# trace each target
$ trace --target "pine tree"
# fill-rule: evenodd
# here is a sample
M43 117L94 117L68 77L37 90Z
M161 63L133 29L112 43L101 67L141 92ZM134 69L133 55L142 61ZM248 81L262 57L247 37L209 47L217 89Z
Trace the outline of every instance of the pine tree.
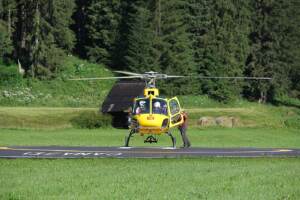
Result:
M241 76L243 73L244 67L249 49L248 35L249 31L250 16L249 9L249 1L236 1L232 0L214 1L203 0L199 1L190 0L190 11L191 15L189 19L190 31L192 33L193 47L195 51L195 58L199 74L206 76ZM221 101L228 101L233 98L238 96L242 90L243 81L210 79L212 80L200 80L203 92Z
M75 4L74 0L63 0L65 1L57 0L52 0L50 5L50 17L49 22L53 28L53 35L55 39L55 43L56 43L58 47L64 50L69 53L71 53L74 47L75 43L75 37L74 33L70 28L70 27L73 23L72 16L75 10Z
M74 23L72 26L72 30L74 31L76 39L75 47L74 52L79 56L86 59L87 57L86 51L84 49L86 48L87 36L86 24L87 12L87 8L89 4L89 1L83 0L75 0L76 4L76 8L74 13L73 14Z
M288 20L288 24L290 25L289 32L288 30L289 35L288 40L289 38L289 43L291 46L290 50L291 52L291 70L289 76L289 78L291 82L291 90L289 94L293 97L299 98L300 100L300 28L299 24L300 20L300 12L299 8L300 6L300 2L295 0L293 0L288 8L288 11L286 16Z
M160 19L156 20L158 24L156 25L157 37L158 37L156 46L160 52L159 62L162 72L169 74L182 75L188 75L192 74L196 72L196 66L194 61L192 45L187 29L188 28L185 23L185 21L187 14L187 2L182 0L166 1L159 0L160 5L156 3ZM199 93L198 85L196 81L192 79L173 79L175 80L166 81L162 86L162 91L166 93L171 95L176 94L194 94ZM185 83L189 82L189 84Z
M14 34L15 52L15 59L20 61L20 64L21 62L23 69L24 67L27 73L31 68L31 63L29 57L29 44L30 38L29 31L32 26L33 16L32 12L33 12L31 7L33 3L32 1L19 0L16 7L17 11L17 15L16 30Z
M283 94L289 90L290 84L288 77L290 72L292 59L291 54L291 43L289 34L290 26L288 17L289 7L291 6L290 1L283 1L257 0L253 2L254 13L253 18L253 31L251 35L252 49L247 64L247 75L256 76L267 76L273 78L272 83L263 81L259 81L251 82L248 92L252 96L259 99L260 102L266 102L268 95L271 100L275 97Z
M16 55L17 59L20 60L27 73L34 77L50 77L54 76L61 66L62 60L66 52L70 52L73 46L73 35L68 27L70 26L71 20L71 14L72 16L74 6L72 6L73 0L67 1L31 0L28 1L19 0L17 7L18 15L17 30L15 34L17 54Z
M128 45L125 58L125 63L127 68L132 71L137 72L155 71L160 70L157 62L157 52L154 47L155 33L151 24L151 20L152 20L150 12L144 3L140 2L141 3L136 3L132 4L132 11L129 15L128 24L129 31L127 37Z
M107 64L111 64L112 58L116 43L116 39L118 34L118 29L120 21L120 0L102 1L92 0L87 7L86 14L86 20L87 20L85 28L86 28L87 39L86 40L86 46L87 54L88 58L94 62L98 62Z
M3 61L8 61L12 58L13 48L13 34L15 22L15 10L16 2L13 0L3 0L1 1L0 2L0 59L5 60Z
M10 54L11 54L13 49L12 46L12 42L9 36L9 33L7 29L7 25L4 21L0 20L0 60L1 60L5 61Z

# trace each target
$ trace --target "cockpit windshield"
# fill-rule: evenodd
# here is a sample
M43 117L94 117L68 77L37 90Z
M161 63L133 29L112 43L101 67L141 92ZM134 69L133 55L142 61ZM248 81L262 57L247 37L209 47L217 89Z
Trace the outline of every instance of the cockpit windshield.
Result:
M152 113L155 114L159 114L168 115L167 102L165 100L161 99L152 99Z
M144 114L149 113L150 110L150 106L149 99L140 99L138 100L137 100L134 107L133 114Z
M133 110L133 114L149 114L150 112L150 99L139 99L137 100L136 101ZM168 115L168 108L167 103L165 100L161 99L152 99L152 113L155 114L159 114Z

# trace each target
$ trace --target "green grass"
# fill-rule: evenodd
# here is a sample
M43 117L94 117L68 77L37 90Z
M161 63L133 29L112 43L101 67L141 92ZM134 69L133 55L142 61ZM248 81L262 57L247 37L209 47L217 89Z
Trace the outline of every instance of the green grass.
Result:
M19 128L42 129L54 129L71 128L72 126L71 120L75 117L79 116L82 113L88 111L97 111L97 108L76 108L42 107L0 107L0 128Z
M238 108L223 108L189 109L190 117L190 125L189 134L194 146L211 147L237 147L241 146L254 147L300 147L300 133L298 128L286 128L284 123L286 117L290 118L294 115L297 115L297 110L291 110L280 107L260 106L262 107ZM96 111L96 108L47 108L43 107L37 108L13 107L0 107L0 145L73 145L78 146L82 145L89 146L119 146L123 145L125 135L128 135L128 130L120 130L111 128L90 130L84 129L75 129L71 122L73 118L87 111ZM223 128L219 127L209 128L197 128L196 121L202 116L234 116L241 119L240 128ZM170 144L170 139L166 136L160 136L158 145L165 146ZM142 146L143 137L137 136L132 139L132 144L136 146ZM174 132L178 139L178 146L182 143L178 132L175 128ZM252 128L248 128L251 124Z
M222 108L199 108L187 109L190 117L192 119L191 124L196 125L198 119L204 116L207 117L218 117L222 116L229 117L233 117L237 119L237 127L264 127L281 128L286 127L286 121L292 119L299 119L300 115L299 109L293 108L283 107L279 107L268 105L253 104L252 106L244 107ZM299 128L299 126L295 125L294 128Z
M178 96L179 99L181 103L184 107L193 108L231 108L236 107L240 108L243 107L247 107L255 105L257 105L257 103L255 102L250 102L246 100L241 99L237 99L232 101L228 103L224 103L220 102L208 97L207 95L196 95L198 96L192 95L188 95L184 96Z
M233 117L237 119L236 127L252 127L267 128L265 127L274 128L283 128L287 127L292 128L300 128L300 124L296 123L300 120L300 109L284 107L278 107L267 105L262 105L256 104L248 107L218 108L188 108L186 109L189 115L189 124L193 127L197 127L197 121L202 117ZM100 108L91 108L51 107L0 107L0 128L14 128L45 129L52 129L71 128L73 127L71 122L74 118L87 111L93 111L97 112Z
M216 199L230 199L289 199L294 200L299 199L300 193L299 185L300 181L300 160L291 158L287 159L280 158L276 159L228 159L222 158L212 159L206 158L204 159L92 159L68 160L0 160L0 199Z
M126 199L247 199L299 199L300 193L300 158L200 158L198 159L77 159L73 160L59 159L0 159L0 199ZM188 110L190 117L190 126L188 133L193 147L263 147L286 148L300 148L300 135L299 128L292 128L285 125L287 119L289 123L298 123L294 120L299 114L299 110L292 108L267 106L254 104L250 106L232 107L193 108ZM123 130L110 128L102 129L76 129L72 127L71 120L82 112L98 110L94 108L6 107L0 107L0 146L26 145L93 146L123 146L128 130ZM240 128L223 128L219 127L205 128L195 128L196 122L200 116L234 116L239 118L243 123ZM159 143L154 145L144 144L142 136L135 136L131 142L131 146L172 146L169 136L159 136ZM177 129L173 131L177 139L177 147L181 146L181 138ZM246 128L251 124L252 128Z
M290 148L300 148L300 132L296 129L279 129L257 128L216 128L202 129L192 128L188 130L188 134L194 147L267 147ZM108 129L101 129L91 130L81 129L41 130L4 129L0 129L0 146L21 145L44 145L77 146L123 146L125 136L128 135L128 130ZM158 144L143 144L144 137L137 135L132 138L131 143L132 146L171 146L171 141L169 137L165 135L160 136ZM178 130L173 130L174 135L177 139L177 147L183 145Z

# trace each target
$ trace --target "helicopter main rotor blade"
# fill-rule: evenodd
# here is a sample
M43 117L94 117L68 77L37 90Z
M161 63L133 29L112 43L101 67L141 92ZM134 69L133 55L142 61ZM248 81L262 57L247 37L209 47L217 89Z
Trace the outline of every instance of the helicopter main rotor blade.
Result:
M175 75L166 75L165 78L185 78L187 76Z
M88 80L107 80L122 79L128 79L143 78L140 76L125 76L121 77L103 77L87 78L77 78L67 79L70 80L75 81L79 81L83 80L81 81Z
M175 75L158 74L152 75L147 75L149 74L143 76L144 79L161 79L176 78L185 78L185 76Z
M252 80L272 80L272 78L268 77L225 77L209 76L186 76L189 77L193 78L206 79L237 79Z
M234 79L251 80L272 80L272 78L268 77L227 77L223 76L225 77L211 76L196 76L188 75L190 76L173 75L165 75L161 76L158 76L157 79L161 79L174 78L189 78L206 79Z
M114 71L114 72L127 75L136 76L142 76L142 74L130 72L124 71Z

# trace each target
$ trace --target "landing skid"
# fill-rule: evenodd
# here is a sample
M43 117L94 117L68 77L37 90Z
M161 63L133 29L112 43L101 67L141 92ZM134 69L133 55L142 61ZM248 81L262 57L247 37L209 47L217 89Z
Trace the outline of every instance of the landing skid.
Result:
M176 138L170 133L172 132L167 132L166 134L171 137L172 143L172 147L175 148L176 148Z
M130 139L135 132L135 130L131 130L128 136L125 137L125 147L129 147L129 143Z

